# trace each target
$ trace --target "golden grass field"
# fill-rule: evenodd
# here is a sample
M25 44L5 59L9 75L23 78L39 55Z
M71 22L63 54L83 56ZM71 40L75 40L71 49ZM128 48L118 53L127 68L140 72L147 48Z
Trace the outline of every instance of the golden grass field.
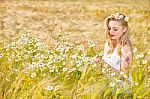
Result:
M150 99L150 0L75 0L0 0L0 98L5 99L70 99L140 99ZM103 45L105 40L104 27L104 20L109 15L117 12L122 13L129 17L130 38L132 42L134 51L134 59L131 73L135 81L134 86L126 92L123 87L118 87L119 83L114 87L109 86L109 79L106 75L102 73L103 68L103 64L99 64L93 63L93 59L97 56L101 57L103 50Z

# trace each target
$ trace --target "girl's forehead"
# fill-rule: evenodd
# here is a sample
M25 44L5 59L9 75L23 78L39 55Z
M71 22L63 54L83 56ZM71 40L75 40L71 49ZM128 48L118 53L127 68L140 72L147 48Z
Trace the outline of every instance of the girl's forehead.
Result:
M116 21L109 21L108 27L109 26L114 27L118 27L122 26L121 23L122 22Z

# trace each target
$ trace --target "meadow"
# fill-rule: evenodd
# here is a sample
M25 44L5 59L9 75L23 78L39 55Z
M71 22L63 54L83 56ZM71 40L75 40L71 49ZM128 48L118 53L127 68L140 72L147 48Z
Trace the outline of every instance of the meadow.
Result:
M0 99L149 99L150 97L150 8L150 1L148 0L97 0L11 0L1 0L0 3ZM112 79L113 73L110 74L111 68L105 67L103 62L95 63L96 57L101 58L103 53L103 48L105 40L104 27L104 21L107 16L116 12L123 13L129 17L130 37L132 42L134 55L132 67L130 72L134 79L134 84L132 87L125 83L120 83L119 79ZM119 75L127 76L123 72Z

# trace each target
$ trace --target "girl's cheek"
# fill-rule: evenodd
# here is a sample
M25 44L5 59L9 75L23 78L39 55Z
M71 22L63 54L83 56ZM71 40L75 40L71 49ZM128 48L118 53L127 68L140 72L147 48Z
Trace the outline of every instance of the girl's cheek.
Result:
M117 35L120 33L116 32L114 33Z

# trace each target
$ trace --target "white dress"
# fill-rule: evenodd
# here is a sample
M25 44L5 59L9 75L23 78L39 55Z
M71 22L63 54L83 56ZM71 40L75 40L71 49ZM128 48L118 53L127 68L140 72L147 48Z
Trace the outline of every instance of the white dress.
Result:
M117 46L116 49L114 49L113 53L110 54L104 53L102 57L102 60L109 65L115 69L120 71L121 67L121 58L117 53ZM132 87L133 85L133 79L131 74L129 74L129 78L128 78L131 85Z
M104 53L102 59L103 61L104 59L104 63L105 62L111 66L115 69L120 71L121 60L119 55L114 51L112 54L108 54Z

